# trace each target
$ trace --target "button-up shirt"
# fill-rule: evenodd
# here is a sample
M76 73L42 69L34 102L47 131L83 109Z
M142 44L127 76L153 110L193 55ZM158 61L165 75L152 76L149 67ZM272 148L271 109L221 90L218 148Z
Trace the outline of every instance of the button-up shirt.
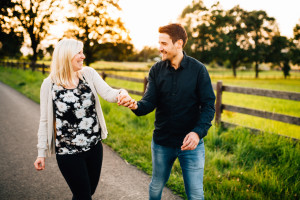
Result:
M152 66L149 73L147 89L142 99L137 103L138 107L137 109L132 111L138 116L145 115L151 112L156 108L155 119L155 126L153 138L155 142L160 145L174 147L179 147L182 145L184 137L191 132L196 132L201 139L207 135L208 130L211 126L211 122L214 116L215 110L214 104L215 100L215 96L209 75L204 65L200 62L193 58L188 56L183 52L184 55L179 67L176 71L171 65L169 60L158 62Z

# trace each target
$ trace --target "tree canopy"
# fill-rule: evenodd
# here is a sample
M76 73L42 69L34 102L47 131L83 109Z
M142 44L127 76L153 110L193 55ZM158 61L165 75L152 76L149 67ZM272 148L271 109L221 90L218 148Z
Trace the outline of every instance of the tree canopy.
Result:
M70 0L72 17L67 17L68 21L72 23L73 27L67 31L66 36L71 37L75 37L80 40L84 43L84 51L86 55L85 63L88 65L97 59L101 59L101 55L99 55L100 51L107 55L108 52L104 52L106 47L119 47L120 52L130 54L133 47L130 43L131 40L128 32L124 25L124 24L118 16L115 17L112 15L121 9L118 4L118 1L114 0L106 0L98 1L92 0L88 1L84 0ZM111 53L117 53L115 52L109 52Z

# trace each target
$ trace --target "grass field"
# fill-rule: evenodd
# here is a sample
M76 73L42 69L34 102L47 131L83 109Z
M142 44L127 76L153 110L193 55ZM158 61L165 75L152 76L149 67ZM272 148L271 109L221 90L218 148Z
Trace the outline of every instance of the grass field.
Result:
M221 200L267 199L281 199L299 199L300 183L300 144L291 140L268 133L257 135L251 134L247 129L239 128L225 130L218 127L213 126L205 138L206 156L204 182L205 198L209 200ZM122 156L125 160L143 170L147 173L151 175L151 159L150 144L152 136L154 117L154 112L142 117L136 117L130 110L105 101L101 99L102 110L103 109L109 132L108 139L103 141L110 146ZM39 89L44 77L41 73L35 72L4 68L0 67L0 81L10 85L36 101L39 102ZM170 179L167 184L174 192L182 196L186 199L180 166L177 160L172 170ZM284 113L288 112L298 116L298 111L290 111L300 106L295 104L288 108L285 108L286 102L279 102L278 107L274 101L271 106L269 102L261 106L261 108L276 106L276 111L280 112L281 106ZM279 83L283 88L288 88L293 91L291 88L297 87L298 82L293 80L290 85L286 82ZM224 97L224 101L230 101L234 104L243 97L231 96ZM267 83L263 81L256 86L264 85L271 85L269 89L276 87L275 81ZM116 82L108 79L109 82L125 87L121 82ZM258 98L254 98L242 105L247 105L252 103ZM247 83L240 83L247 85L257 85L253 82ZM257 101L254 106L260 106L261 102ZM136 88L142 90L139 85L133 84ZM141 97L137 96L133 97L137 99ZM231 80L233 84L236 80ZM127 87L131 87L130 82Z

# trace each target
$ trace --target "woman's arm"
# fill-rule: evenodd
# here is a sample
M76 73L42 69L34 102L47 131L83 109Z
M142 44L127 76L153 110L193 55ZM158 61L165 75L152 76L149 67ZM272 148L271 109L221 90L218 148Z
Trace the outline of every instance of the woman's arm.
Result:
M38 150L38 157L35 162L34 165L37 170L41 170L45 168L45 160L47 149L47 133L48 121L47 117L48 113L48 89L49 87L45 80L44 81L42 84L40 91L40 119L38 133L38 142L37 146Z
M97 93L104 99L109 102L116 103L118 100L119 95L128 95L127 91L123 89L114 89L109 86L93 68L90 68L94 86L96 90Z

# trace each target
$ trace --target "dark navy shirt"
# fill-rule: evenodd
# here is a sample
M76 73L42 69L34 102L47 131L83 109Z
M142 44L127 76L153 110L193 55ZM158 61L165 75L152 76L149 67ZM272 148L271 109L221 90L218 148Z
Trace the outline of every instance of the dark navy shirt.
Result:
M207 135L208 130L211 126L211 122L214 116L215 110L214 104L215 100L215 96L209 75L204 65L200 62L193 58L188 56L183 51L184 55L179 68L176 70L171 66L170 61L160 61L153 65L149 73L147 89L142 99L138 103L138 109L133 111L137 116L145 115L151 112L156 108L155 119L155 128L153 138L155 142L160 145L174 147L180 147L182 144L185 136L192 131L197 133L201 139Z

